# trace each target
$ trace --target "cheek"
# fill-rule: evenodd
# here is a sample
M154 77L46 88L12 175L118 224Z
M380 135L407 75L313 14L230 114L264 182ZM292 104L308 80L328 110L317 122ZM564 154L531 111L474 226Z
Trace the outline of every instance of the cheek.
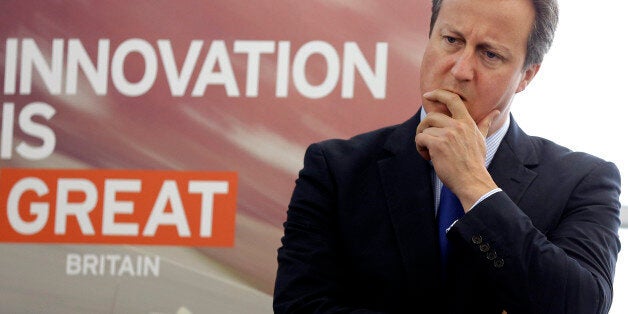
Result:
M439 57L438 59L433 50L428 48L425 53L423 57L420 69L420 76L421 88L422 94L426 92L430 91L440 86L438 73L441 66L438 63Z
M480 98L476 99L475 107L470 110L472 116L476 121L480 120L493 110L500 110L503 114L508 111L508 107L515 93L517 86L511 79L511 77L499 77L497 78L493 77L484 84L477 84L476 94Z

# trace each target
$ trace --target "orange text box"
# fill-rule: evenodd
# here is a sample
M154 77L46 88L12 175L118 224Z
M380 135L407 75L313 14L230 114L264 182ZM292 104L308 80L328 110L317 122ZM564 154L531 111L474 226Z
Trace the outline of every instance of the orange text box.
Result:
M131 170L76 170L38 169L0 169L0 242L23 243L79 243L102 244L135 244L232 247L234 242L237 189L237 174L233 172L151 171Z

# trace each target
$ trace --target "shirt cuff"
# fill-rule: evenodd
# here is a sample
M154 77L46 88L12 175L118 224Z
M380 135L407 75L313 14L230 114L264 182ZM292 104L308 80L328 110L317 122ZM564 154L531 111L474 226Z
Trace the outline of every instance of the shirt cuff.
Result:
M489 197L494 194L503 191L499 188L496 188L488 192L481 197L471 206L469 210L471 210L475 207L481 202Z
M494 194L502 191L500 188L496 188L488 192L481 197L473 204L469 210L471 210L481 202L489 197ZM451 225L446 229L446 233L453 227L458 220L457 218L455 221L453 221Z

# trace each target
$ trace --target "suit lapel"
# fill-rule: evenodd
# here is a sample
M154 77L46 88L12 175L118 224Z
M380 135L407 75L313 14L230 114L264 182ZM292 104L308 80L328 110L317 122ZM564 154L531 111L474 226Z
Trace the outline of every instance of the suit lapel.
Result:
M518 205L524 193L537 175L537 174L529 168L538 164L538 159L535 148L528 135L522 131L511 116L511 123L507 133L499 147L491 164L488 169L493 179L502 190Z
M438 256L437 230L436 229L433 194L433 189L431 179L431 165L420 156L416 150L414 142L414 135L419 119L417 115L398 127L390 136L384 147L391 154L379 160L379 169L391 219L411 289L416 289L412 284L422 279L432 282L431 278L418 278L425 275L424 271L420 276L418 271L422 269L438 269L439 265ZM436 277L438 272L433 272Z

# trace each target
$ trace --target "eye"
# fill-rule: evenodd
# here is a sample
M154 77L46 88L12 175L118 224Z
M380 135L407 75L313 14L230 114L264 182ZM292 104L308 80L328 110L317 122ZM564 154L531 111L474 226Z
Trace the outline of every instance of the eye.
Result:
M485 54L487 58L492 59L496 59L500 57L497 54L490 51L486 51L486 53Z
M484 59L488 62L495 63L501 61L505 60L504 59L502 56L490 50L485 50L483 52L482 51Z
M457 42L457 39L455 37L449 36L443 36L443 37L448 43L453 44Z

